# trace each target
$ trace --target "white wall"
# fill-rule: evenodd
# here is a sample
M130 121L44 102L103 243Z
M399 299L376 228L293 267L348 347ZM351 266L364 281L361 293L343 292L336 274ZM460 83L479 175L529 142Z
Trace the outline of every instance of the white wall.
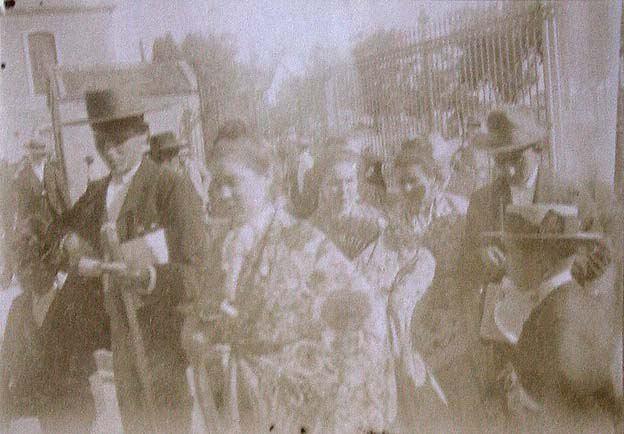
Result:
M112 34L112 17L110 11L98 10L74 13L8 15L0 18L0 57L6 66L1 75L0 110L2 129L0 138L3 144L3 156L15 162L22 155L21 142L24 138L35 126L50 122L45 97L33 94L31 88L31 77L27 52L27 34L31 32L46 31L55 34L59 64L71 65L101 63L115 61L115 50Z
M615 161L617 98L619 63L621 0L596 0L591 2L574 0L558 2L559 12L559 35L562 87L563 91L561 119L561 153L558 157L559 167L565 177L578 181L598 181L612 186Z

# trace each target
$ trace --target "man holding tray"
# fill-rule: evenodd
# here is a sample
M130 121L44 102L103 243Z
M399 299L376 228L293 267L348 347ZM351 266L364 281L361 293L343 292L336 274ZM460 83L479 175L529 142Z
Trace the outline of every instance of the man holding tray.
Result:
M494 342L494 355L486 355L486 348L482 347L476 358L484 359L477 362L483 377L486 390L501 387L497 378L517 376L515 372L508 372L501 377L500 372L510 359L509 348L521 338L515 334L502 332L495 321L494 308L507 287L519 285L510 278L510 268L515 267L510 257L518 246L512 247L505 237L488 235L505 233L504 224L508 211L522 209L525 216L539 227L543 221L535 216L546 217L538 204L554 204L543 223L548 227L549 223L571 218L568 214L570 206L577 212L573 212L579 233L602 233L606 235L580 243L573 243L574 249L570 253L569 270L575 282L582 286L599 279L612 262L613 246L609 236L617 233L616 207L608 202L609 195L595 190L590 195L584 189L570 186L555 179L542 162L541 152L546 138L546 131L529 111L524 109L501 109L492 111L487 118L487 134L479 134L474 140L475 144L492 156L498 175L493 182L474 193L470 199L463 245L463 270L467 283L466 301L468 321L478 327L478 336L486 342ZM522 406L530 408L536 403L527 395L522 393ZM524 273L538 275L537 271L520 265ZM550 239L539 233L531 236L536 239ZM551 241L544 241L539 246L547 246ZM532 306L527 313L531 314L536 306Z

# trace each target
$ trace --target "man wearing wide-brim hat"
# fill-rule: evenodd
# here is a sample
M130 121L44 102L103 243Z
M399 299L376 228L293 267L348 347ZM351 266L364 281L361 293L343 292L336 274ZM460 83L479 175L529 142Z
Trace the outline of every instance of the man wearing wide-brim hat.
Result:
M206 209L208 204L208 188L210 181L210 175L203 164L196 159L189 144L180 141L172 131L167 131L150 136L150 157L158 163L167 167L182 176L188 178L202 202L203 209Z
M24 146L25 156L17 173L13 181L14 203L18 215L17 220L29 217L34 214L42 212L41 208L45 201L41 200L45 193L44 178L45 167L48 159L48 153L44 141L39 137L35 135L27 140Z
M504 108L491 111L486 119L487 131L476 134L472 141L475 147L487 153L493 159L496 176L492 182L472 194L468 211L464 251L466 270L482 270L478 272L470 272L474 288L490 280L497 280L502 272L503 256L501 248L493 246L482 246L480 234L485 231L491 231L498 227L501 216L501 210L509 204L524 205L544 201L544 195L549 194L550 175L541 163L541 153L547 138L547 131L536 119L533 113L525 108L514 109Z
M62 175L58 161L50 159L45 139L39 131L35 131L26 141L24 145L25 155L13 177L8 184L7 196L2 206L3 210L2 214L5 236L7 241L15 234L14 227L17 223L32 218L42 221L49 222L60 215L67 208L68 198L59 181ZM20 253L10 249L6 254L7 268L7 283L10 283L11 268L19 258L14 257Z
M172 131L167 131L158 134L152 135L149 140L150 146L150 157L159 164L171 162L175 157L179 155L181 149L181 145Z
M187 364L180 342L180 335L183 319L178 307L193 300L203 286L202 272L206 257L201 205L190 184L168 169L161 167L144 154L149 150L149 126L143 117L146 112L158 109L127 90L108 89L87 92L85 96L88 119L81 121L91 126L97 151L110 169L110 175L91 184L72 209L63 216L63 230L76 233L65 239L68 251L74 252L75 234L92 246L101 255L98 260L122 262L123 267L117 267L107 275L111 279L93 280L95 293L107 287L106 306L111 322L111 335L117 396L125 432L190 432L192 402L185 375ZM123 249L131 240L147 242L154 257L146 261L126 255ZM93 265L79 267L80 273L97 275L99 270ZM129 304L138 309L130 313ZM154 240L154 245L149 244L148 239ZM146 393L151 385L151 394Z
M545 146L548 132L531 111L525 108L505 108L492 110L487 117L487 131L479 134L472 140L475 146L487 152L493 159L497 175L493 181L471 195L467 216L462 249L462 267L464 278L467 319L474 338L478 338L482 298L489 283L500 282L506 272L506 246L498 239L483 239L483 233L499 230L506 209L509 205L524 206L539 203L558 203L576 205L579 209L579 217L584 229L615 234L610 211L616 209L610 204L597 205L600 200L596 193L601 188L595 188L593 194L589 189L572 186L557 179L542 162L541 153ZM591 265L590 279L599 276L608 264L604 259L610 255L605 255L606 243L596 243L599 247L585 257ZM492 366L483 370L486 376L493 376L488 380L484 378L486 384L493 381L502 366ZM479 364L485 367L485 360Z

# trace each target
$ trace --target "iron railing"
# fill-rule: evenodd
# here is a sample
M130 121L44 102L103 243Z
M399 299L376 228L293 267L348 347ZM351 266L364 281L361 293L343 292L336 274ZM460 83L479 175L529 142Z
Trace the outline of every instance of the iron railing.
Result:
M511 3L502 9L495 7L463 10L436 21L428 21L425 15L419 17L419 31L379 33L358 44L353 52L354 62L334 70L326 84L327 123L330 133L340 133L360 122L374 125L387 143L395 143L416 135L436 131L448 138L463 136L470 117L481 117L493 106L502 104L525 105L532 107L540 118L547 120L545 50L545 29L554 18L550 7L540 3L522 3Z

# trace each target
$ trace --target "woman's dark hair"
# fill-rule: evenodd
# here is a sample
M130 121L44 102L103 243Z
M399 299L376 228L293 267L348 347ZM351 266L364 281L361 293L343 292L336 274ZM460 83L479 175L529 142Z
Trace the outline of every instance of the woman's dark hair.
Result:
M394 159L394 170L402 170L412 165L418 164L424 171L429 178L434 179L439 175L439 169L431 154L432 150L431 150L426 138L417 138L417 139L404 142L401 146L399 153Z
M249 130L243 121L239 120L231 120L226 122L220 127L209 159L213 165L222 159L227 157L235 159L248 166L257 173L261 175L266 175L270 167L270 157L269 152L260 140L253 140Z
M296 217L304 219L310 217L317 209L319 204L320 190L322 171L319 164L315 164L311 170L304 175L302 190L299 190L298 175L298 165L293 163L287 175L288 193L291 213Z

